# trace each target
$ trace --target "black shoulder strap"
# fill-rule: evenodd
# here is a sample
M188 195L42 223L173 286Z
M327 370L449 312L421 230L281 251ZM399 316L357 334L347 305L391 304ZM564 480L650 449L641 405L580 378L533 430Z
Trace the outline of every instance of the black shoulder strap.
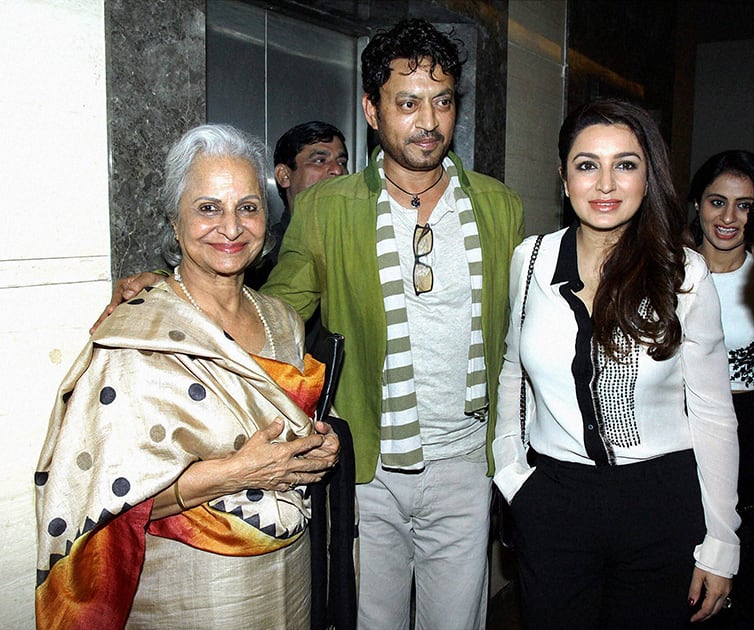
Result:
M532 276L533 276L534 266L544 235L539 234L535 242L529 262L521 311L520 330L522 330L525 317L525 308ZM522 365L521 370L520 401L520 417L521 439L525 443L526 425L526 381L528 377L525 370Z
M530 284L534 269L534 266L542 240L543 240L544 234L538 235L533 248L529 263L522 306L520 326L520 329L522 329L525 317L525 308Z

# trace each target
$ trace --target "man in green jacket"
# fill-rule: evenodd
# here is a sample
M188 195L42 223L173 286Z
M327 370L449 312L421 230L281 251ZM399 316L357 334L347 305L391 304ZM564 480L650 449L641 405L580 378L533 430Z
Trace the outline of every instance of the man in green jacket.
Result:
M335 410L349 422L354 440L360 520L359 628L408 628L412 575L416 585L416 629L485 628L490 483L487 448L493 439L498 374L501 368L508 317L508 276L511 253L524 234L521 204L517 194L493 178L466 170L450 149L456 117L456 88L462 68L455 42L423 20L408 20L375 35L362 54L363 108L368 123L376 132L380 142L364 172L322 182L300 194L275 267L262 290L290 302L306 321L320 304L323 325L346 336L345 360L335 400Z

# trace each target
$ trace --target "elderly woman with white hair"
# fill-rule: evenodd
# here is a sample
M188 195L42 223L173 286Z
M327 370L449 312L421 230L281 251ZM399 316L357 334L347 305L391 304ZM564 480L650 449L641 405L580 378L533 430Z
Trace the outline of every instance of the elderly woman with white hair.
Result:
M255 293L243 285L244 271L262 255L266 243L265 152L263 144L226 125L205 125L190 130L172 147L166 162L164 194L169 223L163 249L175 273L119 307L95 332L60 387L36 475L39 550L36 606L38 627L219 627L224 624L263 628L308 627L310 604L307 484L317 482L336 461L340 442L327 424L311 421L324 378L324 367L303 353L304 328L296 312L281 301Z

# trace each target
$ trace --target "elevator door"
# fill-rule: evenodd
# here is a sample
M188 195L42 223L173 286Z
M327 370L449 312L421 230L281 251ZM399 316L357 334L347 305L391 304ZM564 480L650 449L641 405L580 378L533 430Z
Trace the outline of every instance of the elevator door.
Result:
M358 38L327 29L240 2L228 0L208 0L207 5L207 121L232 124L262 138L270 151L270 160L277 138L294 125L311 120L321 120L335 125L345 134L349 152L349 168L351 173L364 167L366 150L365 129L360 103L360 81L358 75L358 57L362 43ZM275 222L283 209L271 173L267 185L271 219Z

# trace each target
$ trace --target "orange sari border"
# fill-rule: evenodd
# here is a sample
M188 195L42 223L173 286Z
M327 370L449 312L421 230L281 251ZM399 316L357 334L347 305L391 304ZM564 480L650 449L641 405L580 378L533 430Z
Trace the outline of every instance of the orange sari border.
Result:
M288 395L309 417L313 417L315 413L320 394L324 386L326 366L315 359L307 353L304 357L304 369L303 374L293 365L255 355L252 356L260 366Z
M149 499L119 515L107 523L80 537L74 542L68 555L58 560L51 568L43 582L37 587L35 595L36 624L39 630L76 628L80 630L88 630L123 627L128 617L143 563L146 539L144 534L154 500Z

